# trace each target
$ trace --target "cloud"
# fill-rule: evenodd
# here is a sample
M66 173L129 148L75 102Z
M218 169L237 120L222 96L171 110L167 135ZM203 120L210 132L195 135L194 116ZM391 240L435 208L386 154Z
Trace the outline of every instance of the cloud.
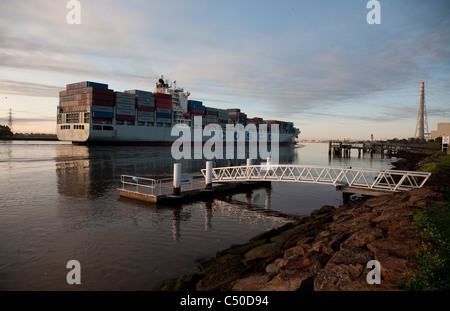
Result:
M19 95L23 95L43 97L55 97L55 94L58 95L61 88L59 87L46 85L46 84L33 83L21 82L3 79L0 78L0 92L7 94Z
M67 25L65 18L68 11L64 2L40 1L38 6L32 6L24 1L3 1L0 16L0 70L5 73L0 88L3 93L55 97L67 83L85 80L92 80L107 83L117 88L140 88L151 89L160 75L176 80L196 97L204 98L205 104L242 107L256 113L260 111L271 117L305 119L308 114L320 113L339 116L355 120L393 120L405 117L392 107L380 107L367 99L373 96L383 101L382 93L389 96L424 81L436 79L448 86L450 66L449 21L449 7L444 0L430 3L412 2L384 2L382 8L382 25L370 26L365 21L366 7L359 1L315 3L310 1L294 2L188 1L156 2L130 1L125 4L121 1L82 1L82 25ZM357 114L349 108L357 104L371 112L366 115Z

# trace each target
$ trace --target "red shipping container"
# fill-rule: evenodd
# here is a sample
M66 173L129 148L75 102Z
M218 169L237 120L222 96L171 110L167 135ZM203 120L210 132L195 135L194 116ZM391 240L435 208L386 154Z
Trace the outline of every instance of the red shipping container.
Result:
M168 109L172 110L172 102L170 101L169 103L165 103L155 102L155 107L157 108L161 108Z
M206 115L206 111L205 110L195 109L191 109L190 113L192 114L190 115L197 115L204 116Z
M114 105L114 101L112 100L98 99L94 99L92 102L93 105L104 106L113 107Z
M87 90L88 93L101 94L114 95L114 90L108 89L98 88L92 87L87 88Z
M98 94L94 93L93 95L92 93L92 98L95 99L100 99L113 101L114 100L113 95L103 94Z
M116 115L116 120L121 121L133 121L135 120L135 116L133 115L134 116L128 115Z
M92 123L97 124L111 124L112 120L110 119L94 118L92 119Z
M156 98L155 100L155 104L159 104L157 103L164 104L171 104L172 102L172 100L170 99L166 99Z
M172 99L172 95L168 94L160 93L153 93L153 97L156 99L154 100L159 99L170 99L170 100Z
M154 107L148 106L137 105L137 110L139 111L143 111L154 112L155 110L155 108Z
M247 119L250 121L250 120L255 121L263 121L263 119L258 117L254 117L254 118Z

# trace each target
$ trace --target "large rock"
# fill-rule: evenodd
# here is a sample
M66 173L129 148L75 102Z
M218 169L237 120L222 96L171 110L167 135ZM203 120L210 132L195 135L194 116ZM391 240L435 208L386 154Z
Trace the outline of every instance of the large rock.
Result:
M364 249L360 248L352 248L350 249L344 249L337 252L332 256L328 263L328 264L345 265L365 265L371 260L375 258L372 253Z
M400 194L389 195L391 194L381 196L373 197L370 198L365 201L364 205L367 207L371 208L371 210L375 212L378 211L386 209L387 206L392 206L393 199L394 200L399 201L403 201L408 199L409 197L407 193L398 193Z
M328 291L347 290L349 286L355 286L356 281L361 275L364 270L363 265L338 265L331 263L319 272L314 280L314 291ZM357 282L363 285L363 282Z
M368 214L364 214L354 217L350 214L345 215L340 218L337 218L335 222L334 222L329 225L329 229L334 232L338 232L350 234L352 233L371 226L372 220L379 216L375 213L370 213Z
M415 189L411 191L410 190L410 195L408 203L412 205L416 205L420 207L424 207L428 206L431 202L436 201L440 201L444 199L444 195L429 188L418 188L420 189Z
M246 253L245 252L244 258L246 262L258 259L266 258L275 256L280 255L283 251L283 250L280 244L276 243L269 243L257 247L252 249Z
M404 282L410 280L414 275L417 271L418 267L417 265L405 259L390 256L386 253L381 253L375 258L379 261L381 268L381 276L383 280L397 282Z
M384 236L384 233L382 229L369 227L358 231L352 234L349 238L342 242L340 246L341 250L343 249L352 248L358 248L365 247L368 243L373 241Z
M412 222L413 216L420 208L416 206L407 206L403 208L395 208L384 210L381 215L373 219L374 222L377 227L382 229L388 231L401 227L403 228L412 226Z
M305 255L305 247L301 246L302 245L298 245L293 247L292 247L288 249L284 252L284 254L283 258L287 258L291 257L295 255ZM309 250L309 247L308 248Z
M308 257L306 256L295 256L294 259L291 260L284 265L280 267L282 271L283 270L299 270L307 268L311 263Z
M281 245L285 244L288 240L295 236L297 236L305 230L306 226L305 224L301 224L287 230L283 231L279 234L275 236L273 236L270 240L271 242L280 244Z
M307 253L307 257L309 261L309 266L305 269L310 272L315 273L316 273L325 267L331 257L325 253L313 251Z
M410 227L412 226L412 221L411 217L407 216L403 216L399 217L388 217L384 220L378 221L377 226L379 228L388 231L401 227L401 228Z
M233 291L258 291L270 281L274 276L274 274L270 273L257 273L259 274L254 274L238 280L233 283L231 287L232 292Z
M285 258L278 258L273 262L271 263L266 266L265 271L268 273L278 273L281 267L285 265L289 262L289 260Z
M399 238L390 237L386 238L378 239L367 244L368 249L373 252L376 256L383 253L387 253L392 256L401 257L417 257L417 255L423 251L423 246L422 246L425 241L424 239L418 237L404 238Z
M311 213L311 217L314 219L316 219L323 216L323 215L331 213L336 210L333 206L327 205L325 205L320 208L321 209L315 210Z
M293 291L302 290L309 288L312 284L313 278L313 274L309 272L305 271L293 271L289 272L283 272L277 275L271 279L268 283L263 286L260 290L265 291Z

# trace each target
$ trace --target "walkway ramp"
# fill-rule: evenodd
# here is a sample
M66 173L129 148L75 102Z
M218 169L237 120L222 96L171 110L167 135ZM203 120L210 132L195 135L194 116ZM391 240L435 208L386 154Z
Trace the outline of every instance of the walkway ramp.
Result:
M342 190L347 192L367 194L370 193L376 196L376 192L400 192L422 187L430 177L431 173L426 172L410 171L388 170L364 168L300 165L271 165L264 164L259 165L213 168L213 182L222 183L226 182L265 181L292 182L303 183L326 184L335 186L338 190ZM206 177L206 169L201 169L202 174Z

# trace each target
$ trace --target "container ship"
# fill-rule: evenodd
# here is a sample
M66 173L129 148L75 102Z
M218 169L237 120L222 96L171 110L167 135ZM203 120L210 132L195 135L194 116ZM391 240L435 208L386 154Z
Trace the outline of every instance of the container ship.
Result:
M300 130L294 127L294 123L275 120L264 120L258 117L250 118L239 109L222 109L205 106L202 101L189 99L190 93L176 85L176 80L172 85L161 77L156 84L154 91L133 90L117 91L108 88L108 84L89 81L67 84L65 89L59 93L59 105L57 109L57 138L62 141L69 141L78 144L141 145L170 145L179 137L171 135L172 127L177 124L184 124L190 127L193 132L199 126L203 128L209 124L219 124L225 132L227 124L241 124L245 126L252 123L256 125L267 124L269 140L271 124L279 124L279 144L295 144L295 139L300 134ZM201 117L201 125L193 119L197 117ZM204 142L211 137L203 137Z

